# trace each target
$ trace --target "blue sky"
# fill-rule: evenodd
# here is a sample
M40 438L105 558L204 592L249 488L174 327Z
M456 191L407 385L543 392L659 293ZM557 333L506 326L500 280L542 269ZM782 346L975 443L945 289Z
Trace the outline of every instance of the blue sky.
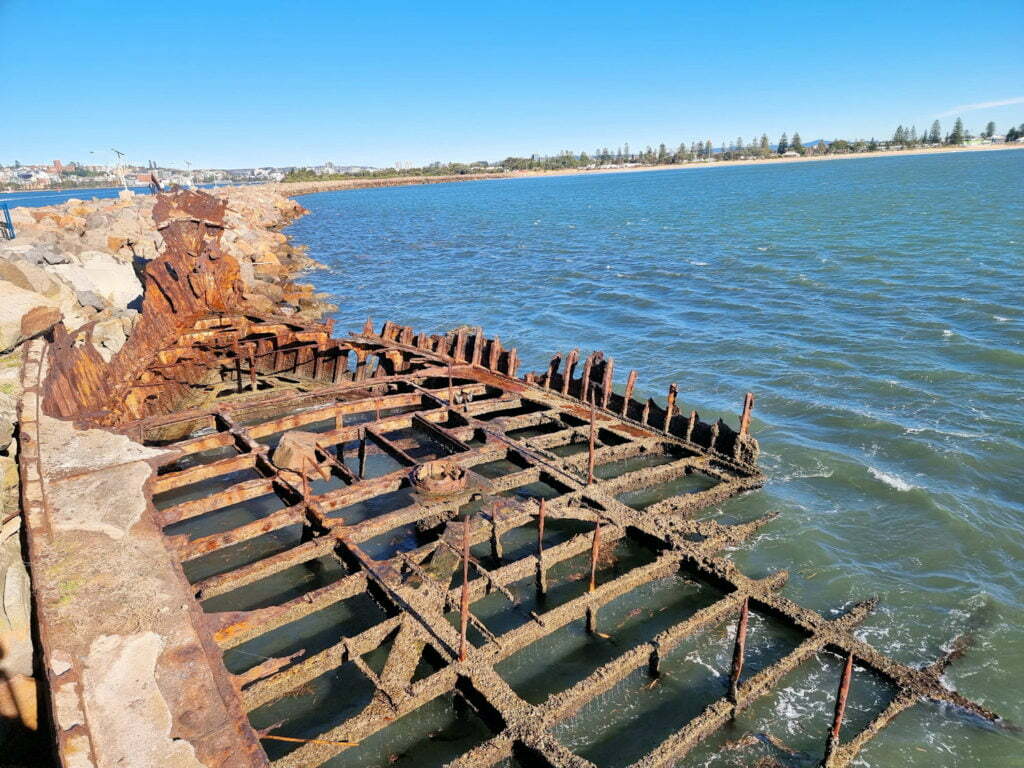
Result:
M378 165L484 159L610 146L724 140L799 131L803 139L889 135L898 123L923 127L940 114L947 128L959 112L974 132L991 119L1003 128L1024 122L1024 2L987 2L736 3L462 2L190 2L163 3L0 0L0 69L5 93L0 109L0 163L90 160L89 151L118 147L131 162L224 167L334 162Z

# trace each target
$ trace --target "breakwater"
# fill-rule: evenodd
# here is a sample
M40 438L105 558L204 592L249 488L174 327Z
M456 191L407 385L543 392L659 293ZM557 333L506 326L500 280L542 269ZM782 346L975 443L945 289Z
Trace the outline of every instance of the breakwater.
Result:
M318 181L279 183L266 186L281 194L291 197L329 191L426 185L516 177L515 174L495 173L447 175L431 176L401 176L382 178L358 178Z

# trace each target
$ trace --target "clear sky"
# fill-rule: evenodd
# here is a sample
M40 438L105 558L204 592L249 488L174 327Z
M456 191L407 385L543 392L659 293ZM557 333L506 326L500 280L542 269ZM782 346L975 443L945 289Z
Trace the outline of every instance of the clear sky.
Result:
M384 165L456 160L466 161L631 145L727 140L799 131L805 141L819 138L889 136L898 123L922 128L938 115L947 130L958 113L975 133L991 118L1001 128L1024 122L1024 1L975 2L779 2L775 3L579 2L572 0L459 2L182 0L172 3L63 0L0 0L0 163L109 159L111 146L126 152L128 162L223 167L335 163Z

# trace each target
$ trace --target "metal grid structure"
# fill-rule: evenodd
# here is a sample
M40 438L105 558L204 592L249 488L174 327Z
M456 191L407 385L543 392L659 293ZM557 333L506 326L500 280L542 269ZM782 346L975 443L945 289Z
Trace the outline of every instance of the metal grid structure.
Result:
M225 658L244 646L359 598L381 607L380 620L355 629L330 621L317 639L229 673L230 713L248 712L253 722L327 672L354 668L373 692L366 706L313 738L287 735L289 723L266 722L256 730L277 768L313 767L445 695L476 712L492 735L454 760L455 766L492 766L508 760L575 768L592 765L555 737L554 728L635 672L657 678L671 649L738 616L732 666L721 673L720 695L638 761L645 768L672 765L809 659L828 651L846 657L823 763L843 767L898 714L923 699L953 705L988 721L997 715L945 687L939 677L956 652L921 670L901 665L851 634L873 605L862 602L832 621L781 596L785 572L756 581L741 573L722 550L753 535L767 520L731 525L697 516L700 511L762 484L757 443L748 432L753 397L747 395L738 428L678 412L673 384L664 406L634 399L636 373L630 373L621 394L613 390L614 362L601 354L556 356L545 371L517 377L518 355L476 329L429 336L390 322L338 340L330 327L263 315L246 298L238 264L220 248L225 204L199 191L159 195L153 214L168 247L147 266L142 318L125 347L108 363L83 333L56 332L45 358L46 378L27 387L47 417L123 432L141 442L174 449L148 484L147 514L164 529L166 545L203 608L202 653ZM650 584L682 572L712 585L719 599L642 641L536 705L517 694L495 667L577 621L599 634L602 609ZM872 670L895 686L896 696L862 731L843 739L839 734L854 665ZM801 634L801 642L778 660L744 677L750 612L769 615ZM242 596L297 568L334 574L280 598L251 602ZM28 504L44 522L48 506L37 479L35 442L23 450ZM649 554L644 561L622 569L602 567L607 549L629 541ZM550 577L571 561L588 565L589 577L566 587ZM266 755L219 750L216 764L265 764ZM501 630L481 608L493 600L507 601ZM523 605L523 582L530 591L554 598ZM173 678L188 678L187 657L172 664ZM563 527L561 537L546 536L544 524ZM254 734L242 723L243 750ZM344 691L331 704L349 704Z
M276 347L270 336L241 318L227 318L219 329L246 326L247 336L221 346L222 364L193 386L204 403L191 409L129 422L121 430L179 451L152 486L160 523L173 531L184 523L271 493L280 497L282 507L248 523L197 538L170 536L167 543L188 569L189 564L287 529L299 530L286 548L193 582L197 600L222 599L218 612L206 614L214 641L226 651L364 592L386 608L386 619L351 635L339 626L336 642L321 650L271 658L234 677L244 708L253 713L342 664L353 664L377 691L362 712L273 761L280 768L315 766L437 697L452 693L473 707L495 735L454 762L459 766L490 766L516 753L555 766L591 766L560 743L550 729L642 667L656 678L662 658L687 637L739 617L733 666L722 696L635 764L647 767L671 765L808 660L826 649L848 657L838 699L844 703L853 665L872 669L893 683L899 692L863 731L840 741L841 704L828 739L825 765L844 766L894 717L923 698L953 704L988 720L997 716L945 687L939 678L951 655L922 670L896 663L850 633L874 605L861 603L832 621L778 594L786 573L755 581L739 572L721 550L753 535L768 519L733 526L696 518L697 512L764 482L756 467L757 443L746 433L752 398L747 396L739 430L676 413L674 384L666 408L632 399L633 373L622 396L612 390L613 362L596 352L579 365L578 355L556 356L546 372L516 378L516 354L477 331L427 337L391 323L341 340ZM601 606L652 581L681 571L698 575L720 588L721 599L615 658L538 706L529 704L495 670L495 665L573 621L599 632ZM326 556L336 558L346 574L331 583L276 605L239 612L223 605L224 596L282 571ZM742 676L749 609L775 616L803 633L805 639L782 659L751 676ZM523 612L509 586L533 577L539 592L547 588L545 575L559 562L589 557L591 577L587 590L547 611ZM627 537L652 550L652 561L604 581L597 576L600 548ZM419 492L411 479L416 468L442 459L466 470L466 487L438 496ZM300 472L274 465L273 445L288 431L316 435L313 453ZM474 603L493 593L505 596L509 611L522 611L522 623L499 636L474 614ZM623 494L672 483L690 475L706 479L701 491L674 493L641 509L622 503ZM534 550L505 558L502 539L525 526L541 530ZM578 521L581 531L554 546L544 546L542 518ZM416 546L367 550L366 544L405 526L417 527ZM373 670L362 657L386 644L391 646L382 670ZM217 489L169 506L162 502L191 487ZM433 673L415 680L425 648L435 661ZM490 568L467 547L490 544ZM287 724L260 731L266 740L287 732ZM371 477L374 457L392 470ZM452 577L464 568L469 578L454 587ZM505 474L489 470L504 461Z

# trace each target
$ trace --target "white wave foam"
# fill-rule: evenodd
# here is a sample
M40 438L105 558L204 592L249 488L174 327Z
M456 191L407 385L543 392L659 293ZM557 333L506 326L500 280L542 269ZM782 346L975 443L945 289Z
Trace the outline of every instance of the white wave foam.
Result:
M690 261L690 265L691 264L695 266L708 266L708 262L698 261Z
M942 333L944 337L950 337L954 335L953 331L949 329L944 329Z
M1009 318L1003 316L997 315L993 315L993 319L1000 323L1007 322L1008 322Z
M899 491L904 492L917 488L918 487L907 482L901 478L893 474L882 471L872 466L868 466L869 473L876 479Z
M792 472L786 473L777 478L782 482L788 482L793 480L797 480L819 478L828 478L832 477L834 470L826 465L818 459L814 461L815 467L809 467L795 468Z
M946 430L935 427L907 427L904 431L908 434L919 434L925 432L929 432L941 435L960 438L968 438L973 439L984 438L987 436L983 433L974 433L952 430Z

